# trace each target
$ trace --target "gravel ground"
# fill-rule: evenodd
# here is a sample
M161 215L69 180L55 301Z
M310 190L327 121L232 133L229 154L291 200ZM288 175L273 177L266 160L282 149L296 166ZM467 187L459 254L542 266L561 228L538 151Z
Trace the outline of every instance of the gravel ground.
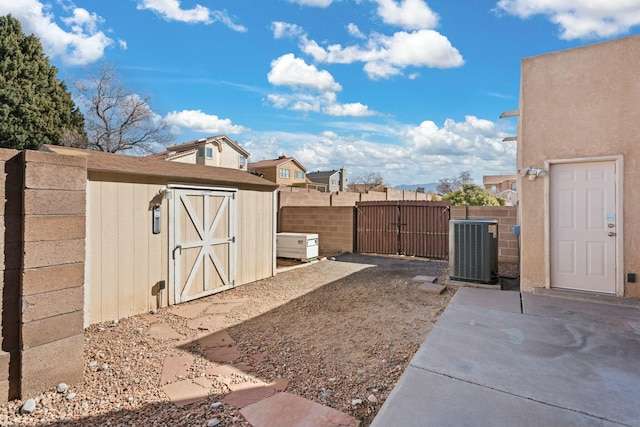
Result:
M325 260L281 273L276 276L189 303L243 301L225 316L225 326L242 353L241 362L251 367L254 375L267 382L280 378L289 380L287 391L347 413L359 419L364 427L368 426L413 356L456 291L450 288L440 296L421 292L410 280L417 275L429 275L445 280L448 263L414 258L345 254L334 260ZM229 387L219 376L207 376L213 384L208 399L180 408L172 404L159 386L164 357L182 354L176 347L177 340L161 340L145 334L151 325L163 321L188 338L195 338L197 332L187 326L187 320L163 309L154 314L139 315L113 323L93 325L85 330L85 366L83 383L71 386L66 393L57 393L55 388L36 398L37 404L33 414L20 414L22 401L13 401L0 407L0 426L208 426L218 421L220 426L250 426L236 408L229 405L213 405L229 393ZM197 357L187 378L197 378L216 365L202 357ZM501 274L513 275L514 267L501 265ZM255 361L258 354L266 356L266 360ZM200 354L197 346L190 349L193 354ZM354 405L356 398L363 403Z

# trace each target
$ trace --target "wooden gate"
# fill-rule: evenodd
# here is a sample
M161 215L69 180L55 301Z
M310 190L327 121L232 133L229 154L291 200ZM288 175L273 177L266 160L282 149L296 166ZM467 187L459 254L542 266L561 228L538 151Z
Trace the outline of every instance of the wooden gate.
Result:
M175 304L206 296L235 286L236 272L236 214L235 210L236 192L204 188L175 188L171 206L170 234L171 264L173 272L172 290L170 303Z
M448 237L450 213L450 202L410 201L374 201L370 202L356 202L356 251L363 253L396 254L442 259L446 259L448 255Z

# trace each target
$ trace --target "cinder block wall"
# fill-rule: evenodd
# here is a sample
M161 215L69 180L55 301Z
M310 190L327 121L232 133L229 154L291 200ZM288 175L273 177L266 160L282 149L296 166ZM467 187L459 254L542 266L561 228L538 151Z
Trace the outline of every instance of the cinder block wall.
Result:
M280 211L280 220L281 226L277 231L282 232L318 233L320 255L328 255L343 252L352 252L354 247L354 207L283 207Z
M20 349L21 353L20 376L20 395L23 399L37 395L61 382L80 383L83 377L83 336L86 186L87 173L86 160L82 158L34 151L23 151L22 156L24 171L22 226L23 253L21 283Z
M485 206L452 206L450 219L494 219L499 221L498 226L498 259L500 262L515 263L519 263L518 239L511 231L516 224L517 216L517 206L503 206L499 207Z
M0 403L20 397L20 391L20 305L22 250L22 204L23 170L21 153L15 150L5 149L0 149L0 191L4 197L4 203L0 204L0 228L2 235L0 258L0 265L1 271L0 280L2 316L2 338L0 356Z

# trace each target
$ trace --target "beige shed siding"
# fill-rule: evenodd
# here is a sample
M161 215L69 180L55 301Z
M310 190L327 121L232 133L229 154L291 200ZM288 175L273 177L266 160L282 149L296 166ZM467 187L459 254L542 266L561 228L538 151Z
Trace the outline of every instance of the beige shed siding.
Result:
M88 263L88 318L84 322L90 324L117 319L145 312L157 306L157 298L153 293L154 286L161 280L165 280L168 286L168 219L167 200L162 200L161 212L162 220L161 234L153 235L150 202L164 186L162 182L149 177L97 172L89 172L87 241ZM166 306L168 291L166 287L163 302Z
M239 284L244 284L275 275L273 260L275 255L273 246L274 224L274 197L272 192L266 192L245 190L238 192L238 264L237 271Z
M146 312L157 307L159 301L154 291L159 280L165 280L166 286L162 298L163 307L167 305L170 282L168 245L169 241L168 200L158 198L158 193L168 185L166 179L136 175L90 171L88 184L87 263L88 275L87 292L88 310L85 325L108 321ZM272 191L238 190L238 214L237 285L245 284L275 275L273 264L274 199ZM152 235L152 218L150 204L154 197L161 202L161 234Z

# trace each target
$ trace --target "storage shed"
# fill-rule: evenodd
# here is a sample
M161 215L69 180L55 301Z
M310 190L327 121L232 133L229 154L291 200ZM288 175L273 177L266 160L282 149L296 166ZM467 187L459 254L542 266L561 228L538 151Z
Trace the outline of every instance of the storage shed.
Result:
M108 321L146 312L161 306L188 301L275 275L276 184L241 170L170 162L147 158L119 155L47 145L46 149L59 154L85 157L87 164L86 206L85 325Z

